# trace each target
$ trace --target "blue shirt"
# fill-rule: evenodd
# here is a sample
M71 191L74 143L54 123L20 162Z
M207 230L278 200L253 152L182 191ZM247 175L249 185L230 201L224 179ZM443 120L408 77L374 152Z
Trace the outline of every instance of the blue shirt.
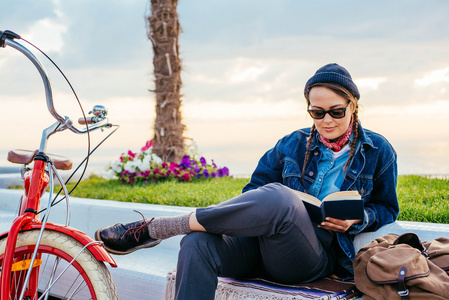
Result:
M349 157L349 147L343 147L347 149L339 150L345 152L335 159L332 151L323 144L319 142L319 148L322 154L322 155L318 163L318 168L315 181L309 189L308 193L322 200L328 195L332 193L340 191L344 178L344 168L345 164Z

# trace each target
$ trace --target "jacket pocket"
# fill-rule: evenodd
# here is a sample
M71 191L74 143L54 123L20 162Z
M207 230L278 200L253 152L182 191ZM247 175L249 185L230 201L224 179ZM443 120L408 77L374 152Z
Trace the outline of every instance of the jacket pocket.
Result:
M291 188L296 190L300 190L301 185L302 187L301 180L301 171L296 161L292 159L287 157L286 159L285 157L282 175L283 179L283 184Z
M362 176L358 177L356 181L351 188L351 190L356 190L360 193L361 197L365 200L371 193L373 189L373 181L372 177L369 177L361 175Z

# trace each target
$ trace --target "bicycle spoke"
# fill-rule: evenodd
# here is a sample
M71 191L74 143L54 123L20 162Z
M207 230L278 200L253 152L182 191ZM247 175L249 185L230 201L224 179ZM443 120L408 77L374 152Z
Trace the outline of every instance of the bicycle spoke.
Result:
M11 280L13 283L14 281L15 293L17 296L19 293L19 289L21 285L20 282L21 278L23 278L24 274L24 270L19 271L13 272L13 277ZM28 255L24 255L21 259L21 260L25 260L27 256ZM22 288L25 289L25 287Z
M66 293L63 298L64 299L71 299L71 297L73 297L74 294L76 294L77 290L82 283L82 280L78 285L70 295L70 296L67 296L73 288L80 276L78 273L78 275L73 281L69 288L68 288Z
M72 297L76 295L86 287L81 285L83 285L83 280L81 280L78 285L74 290L69 297L65 297L68 295L65 295L64 299L68 299L66 300L72 299ZM78 279L79 279L80 275L78 275L76 279L74 281L67 293L68 293Z
M50 274L50 278L47 284L47 285L44 290L47 290L50 286L51 288L52 283L56 273L56 271L59 265L60 259L61 258L56 258L55 262L53 264L52 270ZM47 293L44 300L48 300L49 294L50 293ZM47 263L49 258L47 255Z

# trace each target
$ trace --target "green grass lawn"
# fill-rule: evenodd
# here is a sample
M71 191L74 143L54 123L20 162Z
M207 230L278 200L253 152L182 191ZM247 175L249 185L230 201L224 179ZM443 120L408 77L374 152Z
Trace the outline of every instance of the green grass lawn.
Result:
M399 176L397 190L400 208L399 220L440 223L449 223L449 179L431 179L426 177L413 175L408 175L406 176Z
M169 181L146 184L139 183L131 185L123 184L118 180L108 180L93 176L79 185L71 195L78 197L98 199L105 199L128 202L159 204L181 206L198 207L216 204L229 199L240 194L242 189L249 179L245 178L238 178L226 177L211 179L213 178L189 182Z
M197 207L206 206L224 201L240 194L242 189L249 180L248 178L235 178L227 177L190 182L184 182L170 181L157 183L132 185L122 184L117 180L107 180L94 176L82 182L72 194L72 196L87 198L102 199L130 202ZM431 179L426 177L411 175L399 176L397 190L400 208L399 220L441 223L449 223L449 179Z

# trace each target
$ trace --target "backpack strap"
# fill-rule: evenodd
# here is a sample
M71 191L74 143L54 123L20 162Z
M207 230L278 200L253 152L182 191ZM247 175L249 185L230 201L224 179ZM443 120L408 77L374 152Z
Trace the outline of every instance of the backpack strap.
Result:
M398 293L400 297L401 295L401 300L407 300L409 299L408 294L409 296L409 291L405 283L405 279L406 271L407 271L405 267L402 267L400 270L398 278Z

